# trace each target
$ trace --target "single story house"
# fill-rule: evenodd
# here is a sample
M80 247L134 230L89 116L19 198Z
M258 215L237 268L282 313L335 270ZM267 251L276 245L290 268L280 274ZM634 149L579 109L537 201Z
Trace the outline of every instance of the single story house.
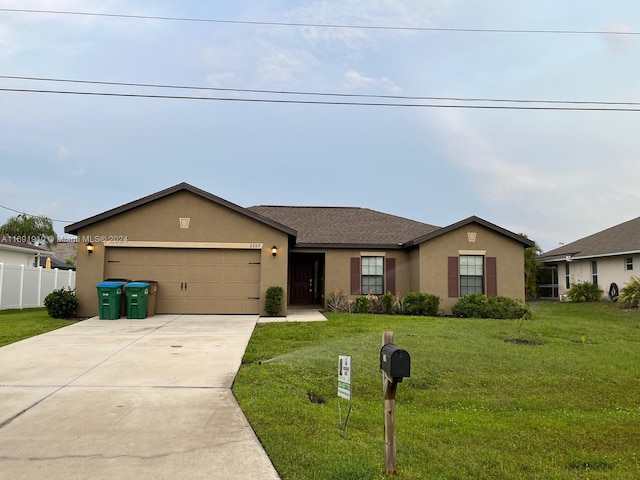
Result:
M39 259L46 259L49 254L49 252L43 248L26 243L6 234L0 233L0 263L8 265L23 265L27 267L33 267L39 265Z
M539 258L547 268L543 279L539 280L539 293L542 298L563 298L572 285L582 282L596 283L603 291L603 299L609 298L616 299L619 291L640 270L640 217L638 217L541 254Z
M446 311L463 295L474 291L524 300L524 249L535 244L530 240L477 217L471 217L443 228L363 208L339 207L259 206L244 208L186 183L179 184L68 226L64 232L78 236L77 267L77 296L80 302L79 315L96 315L98 310L96 284L107 279L154 280L158 282L156 313L227 313L264 314L264 294L269 286L282 286L285 292L284 315L290 306L309 305L324 307L327 295L335 290L354 296L370 293L403 295L414 290L438 295Z

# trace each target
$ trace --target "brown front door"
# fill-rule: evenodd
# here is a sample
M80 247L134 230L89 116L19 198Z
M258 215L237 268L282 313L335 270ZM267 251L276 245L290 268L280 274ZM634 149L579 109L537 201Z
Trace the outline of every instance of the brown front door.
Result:
M318 305L322 303L322 283L324 264L322 255L301 255L292 255L292 263L290 273L290 304L295 305Z
M292 304L303 305L309 305L313 303L313 284L312 269L310 265L302 264L293 266L293 275Z

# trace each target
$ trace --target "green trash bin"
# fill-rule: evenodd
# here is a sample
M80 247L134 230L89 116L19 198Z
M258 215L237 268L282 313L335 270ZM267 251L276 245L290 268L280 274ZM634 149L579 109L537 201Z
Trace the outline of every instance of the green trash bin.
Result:
M150 284L146 282L133 282L126 284L125 292L127 299L127 319L144 319L147 315L147 308Z
M133 280L136 282L140 282L149 283L149 290L147 304L147 317L154 316L156 307L157 299L158 282L153 280Z
M108 282L104 281L96 285L97 289L99 314L99 318L110 320L118 319L120 315L121 299L123 283L119 282Z

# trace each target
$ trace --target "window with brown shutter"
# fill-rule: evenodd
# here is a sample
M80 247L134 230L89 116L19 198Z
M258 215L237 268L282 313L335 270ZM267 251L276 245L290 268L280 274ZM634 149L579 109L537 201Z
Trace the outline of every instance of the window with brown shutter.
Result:
M350 260L350 291L351 295L360 295L360 257L352 257Z
M396 264L395 258L387 258L385 262L386 292L391 292L394 296L396 292L396 283L395 262Z
M454 298L459 296L458 281L458 257L448 257L448 297Z
M497 261L496 257L486 257L486 288L487 296L491 297L495 297L498 295L497 290Z

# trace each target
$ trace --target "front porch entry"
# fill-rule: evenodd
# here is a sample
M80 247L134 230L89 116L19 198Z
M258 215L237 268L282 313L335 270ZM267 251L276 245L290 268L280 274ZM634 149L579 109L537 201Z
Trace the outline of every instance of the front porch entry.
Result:
M299 305L318 306L322 306L324 302L324 275L325 259L323 253L291 253L289 261L289 291L290 293L289 304L293 306Z

